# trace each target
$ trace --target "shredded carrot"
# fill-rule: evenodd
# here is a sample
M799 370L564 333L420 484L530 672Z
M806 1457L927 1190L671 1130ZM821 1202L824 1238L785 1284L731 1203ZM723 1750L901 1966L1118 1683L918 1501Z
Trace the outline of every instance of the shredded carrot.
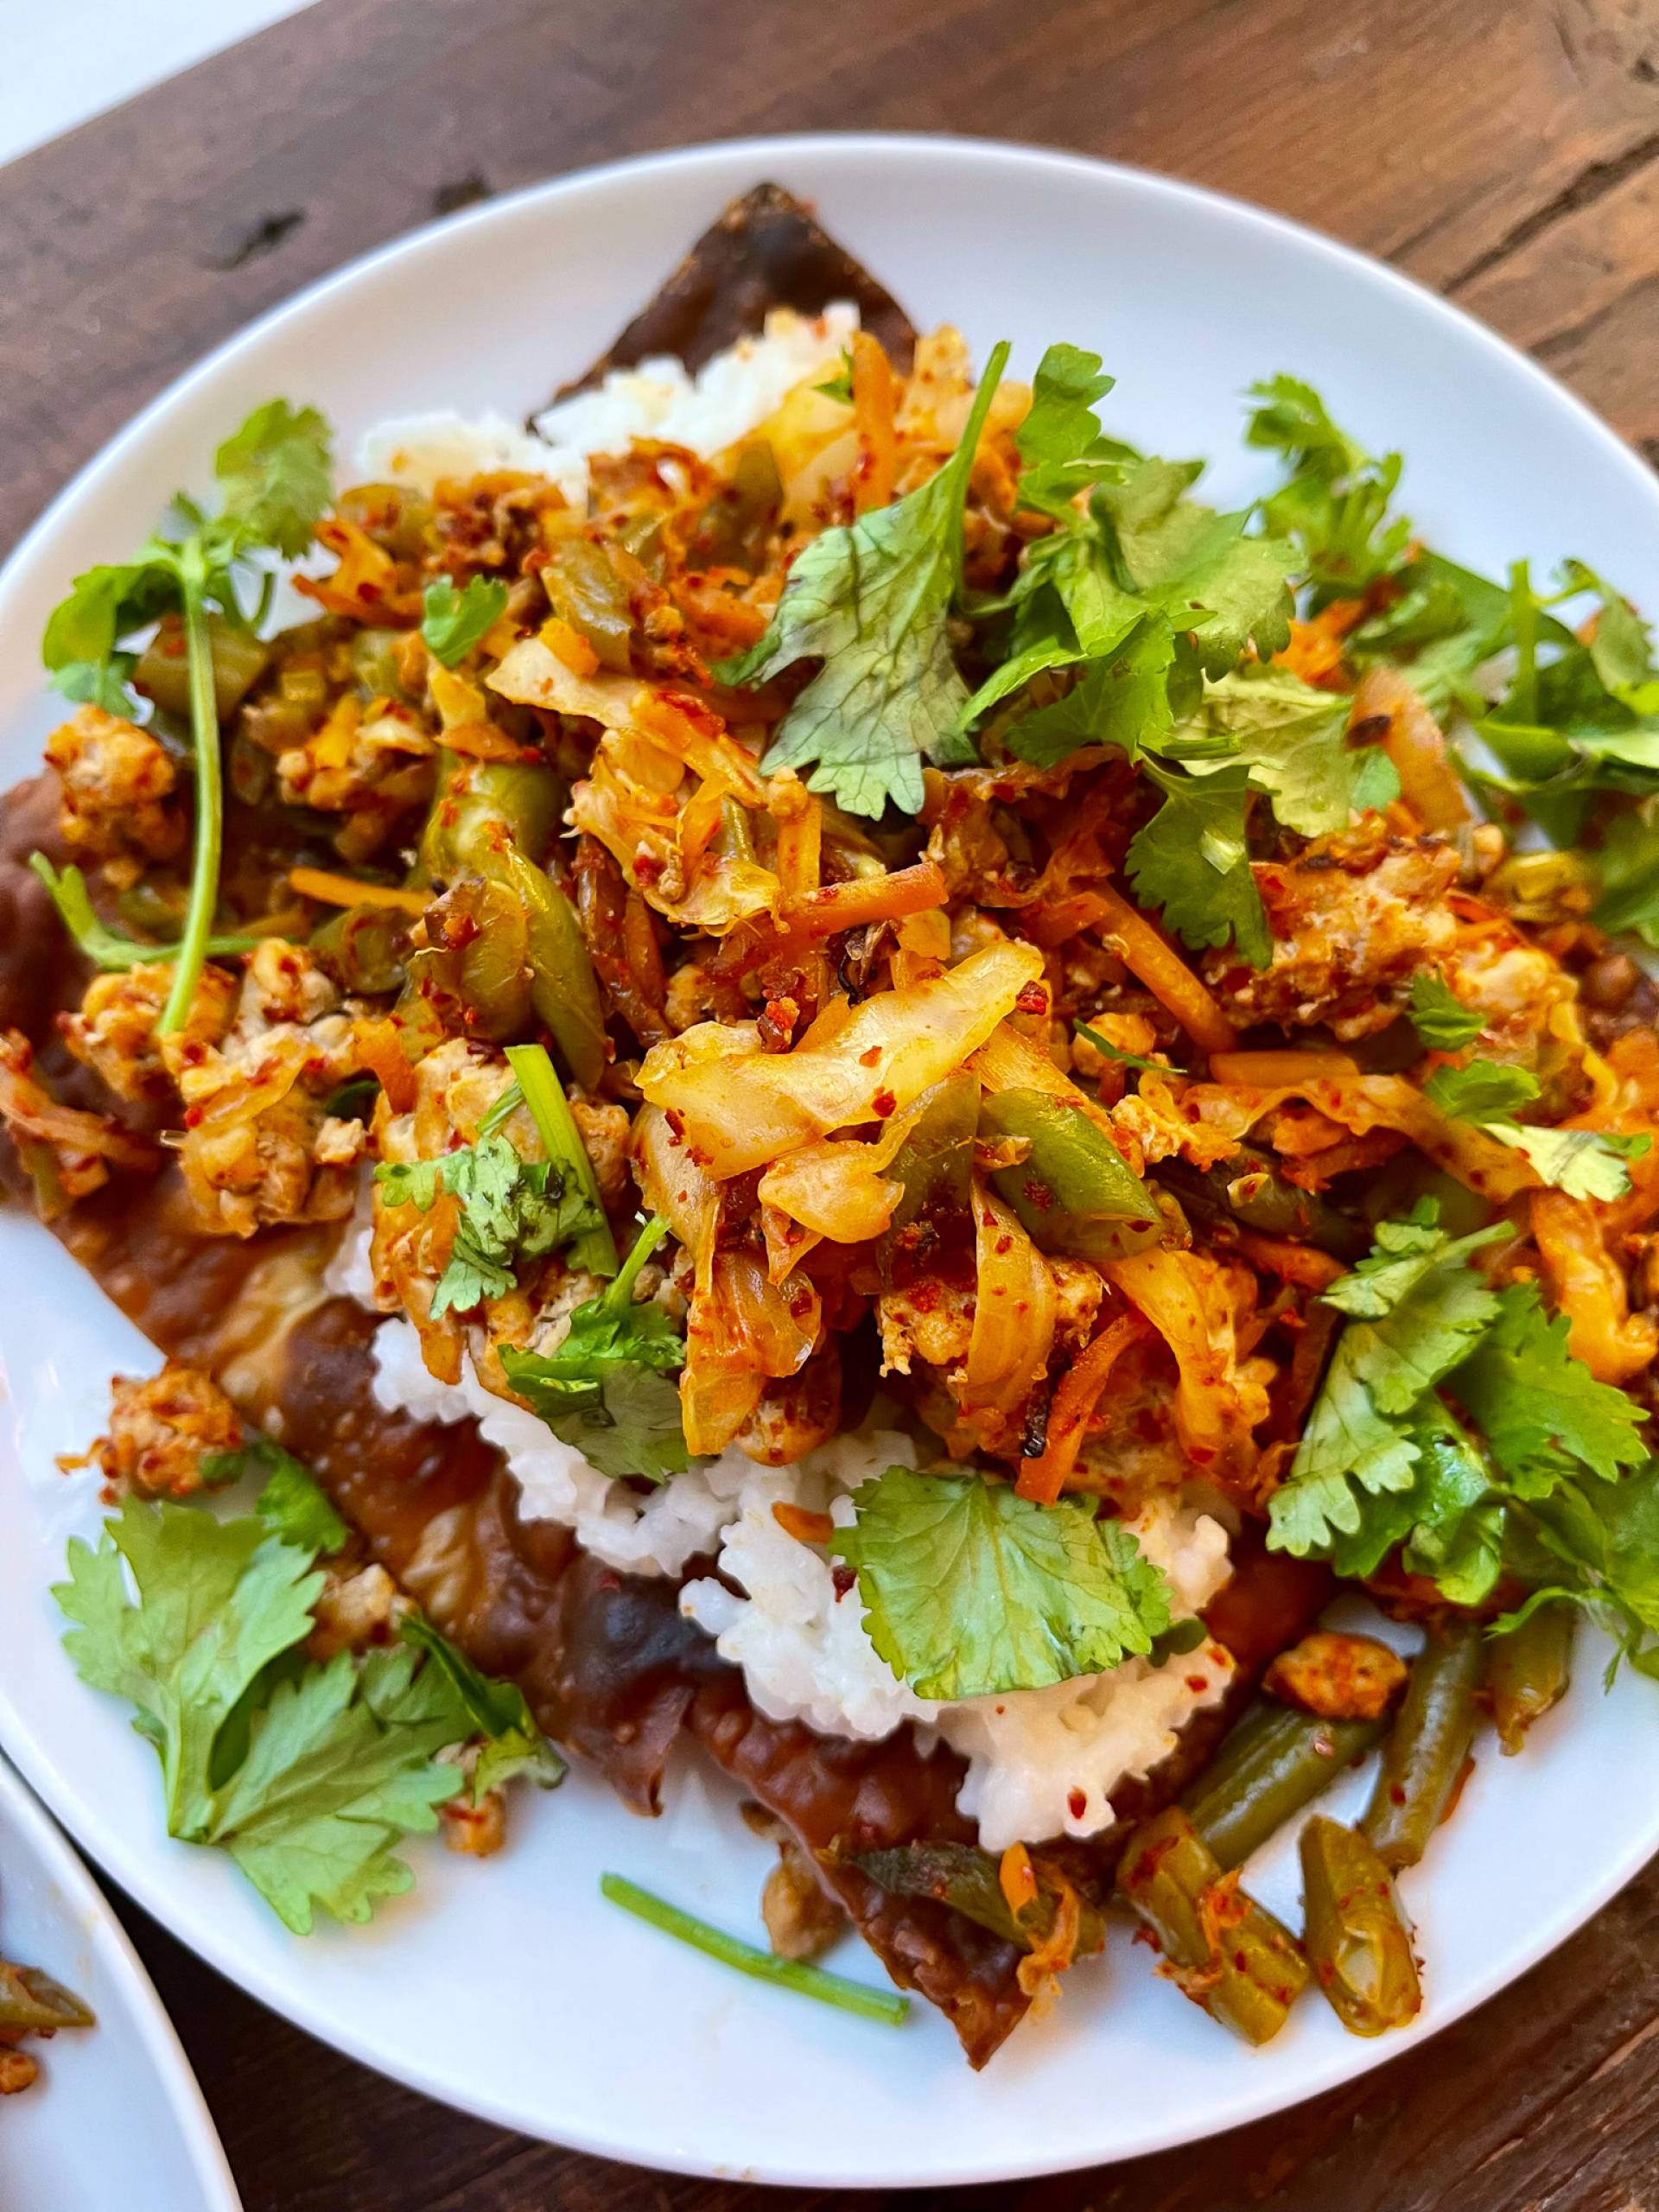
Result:
M1095 894L1102 906L1103 931L1128 966L1202 1049L1211 1054L1232 1052L1236 1044L1236 1033L1209 989L1157 930L1116 891L1105 887Z
M1147 1324L1138 1312L1119 1314L1090 1344L1062 1378L1050 1410L1045 1451L1039 1457L1021 1460L1016 1487L1021 1497L1046 1504L1056 1502L1074 1467L1085 1428L1113 1366L1126 1350L1147 1332Z
M396 1025L388 1016L363 1020L358 1025L355 1041L361 1065L378 1077L387 1103L393 1113L401 1114L413 1109L418 1093L415 1072L403 1049Z
M1346 1272L1340 1262L1329 1255L1312 1246L1242 1229L1236 1235L1236 1249L1251 1264L1287 1281L1317 1293Z
M804 1508L791 1502L776 1502L772 1508L774 1521L787 1535L804 1544L826 1545L835 1534L835 1525L829 1514Z
M999 1864L999 1886L1010 1911L1017 1917L1036 1900L1038 1894L1037 1878L1029 1851L1025 1842L1016 1842L1005 1848Z
M890 363L880 342L869 332L859 330L851 341L854 418L861 452L854 474L855 508L858 515L887 505L893 500L896 473L895 384Z
M1219 1083L1264 1089L1300 1085L1312 1081L1334 1081L1357 1075L1361 1071L1351 1058L1337 1052L1288 1051L1223 1051L1211 1054L1211 1078Z
M300 866L289 871L288 882L298 894L321 903L345 907L375 906L393 908L417 916L423 914L430 902L429 894L404 887L370 884L330 871Z
M824 937L879 920L892 919L944 906L949 894L943 870L930 860L893 872L864 876L803 893L798 898L785 902L779 925L791 936Z

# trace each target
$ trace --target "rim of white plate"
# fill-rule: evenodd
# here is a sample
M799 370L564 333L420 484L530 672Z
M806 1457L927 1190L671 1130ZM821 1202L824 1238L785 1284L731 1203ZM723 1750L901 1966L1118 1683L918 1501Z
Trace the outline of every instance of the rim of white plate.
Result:
M72 478L27 531L0 570L0 638L41 545L198 388L280 328L399 260L418 255L435 234L486 230L534 203L579 199L648 174L671 182L745 157L759 176L794 159L824 164L895 159L923 168L942 149L994 165L1110 181L1125 191L1200 207L1244 232L1273 237L1357 275L1445 325L1567 411L1659 513L1659 481L1633 449L1580 397L1484 324L1398 270L1307 226L1218 191L1124 163L969 134L816 132L753 136L626 157L526 187L399 236L307 287L245 326L169 384ZM1287 2109L1368 2073L1456 2022L1530 1969L1592 1918L1659 1850L1658 1822L1631 1838L1590 1888L1540 1914L1522 1940L1412 2028L1313 2063L1290 2094L1277 2086L1245 2092L1251 2069L1241 2067L1215 2101L1212 2124L1151 2127L1141 2137L963 2167L918 2164L849 2181L819 2163L743 2168L741 2179L780 2186L937 2187L1023 2179L1125 2160L1213 2137ZM696 2176L737 2178L728 2165L573 2124L551 2135L516 2107L480 2094L460 2100L435 2069L385 2060L284 1977L252 1965L215 1929L174 1929L169 1890L142 1849L59 1783L52 1758L0 1680L0 1745L74 1839L124 1891L236 1986L329 2045L439 2101L588 2154Z
M89 1930L112 1979L122 1985L143 2048L168 2089L169 2104L209 2212L240 2212L240 2201L232 2174L202 2092L169 2016L124 1928L56 1822L8 1760L0 1757L0 1815L18 1831L29 1850L67 1902L79 1927Z

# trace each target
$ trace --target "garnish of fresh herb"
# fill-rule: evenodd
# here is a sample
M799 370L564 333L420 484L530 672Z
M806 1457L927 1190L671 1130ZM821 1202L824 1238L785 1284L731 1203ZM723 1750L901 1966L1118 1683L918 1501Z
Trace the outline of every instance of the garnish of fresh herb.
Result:
M1147 1655L1172 1623L1169 1585L1121 1522L1096 1517L1092 1504L1069 1500L1046 1507L974 1473L918 1471L895 1465L854 1493L855 1522L835 1531L830 1548L856 1571L867 1630L879 1656L924 1699L957 1700L1038 1688L1113 1669L1129 1655Z
M766 632L751 649L718 669L720 681L739 688L764 683L799 660L816 659L822 664L788 709L764 765L809 771L808 784L852 813L877 817L889 802L912 816L922 807L922 761L959 766L976 757L959 725L969 694L953 659L947 619L962 582L964 507L977 442L1010 350L1005 342L994 349L955 454L926 483L886 507L872 510L849 526L830 528L806 545L795 563Z
M331 1556L345 1548L351 1533L308 1468L268 1435L254 1431L238 1450L204 1454L200 1469L205 1485L218 1488L257 1473L264 1478L253 1512L272 1536L321 1556Z
M219 892L222 828L221 753L209 623L210 610L238 630L257 628L270 592L269 572L253 611L244 609L241 582L262 557L296 558L309 544L331 491L329 432L321 415L278 399L259 407L214 455L222 503L213 517L181 493L173 503L177 535L152 534L130 562L84 571L48 619L41 644L45 665L56 674L73 667L73 686L102 698L118 679L116 652L123 639L175 612L181 618L188 657L190 715L195 768L194 855L190 893L168 995L157 1026L161 1034L179 1030L188 1016L212 938Z
M1625 1195L1630 1185L1626 1161L1644 1157L1651 1145L1649 1135L1522 1124L1513 1109L1534 1103L1540 1096L1540 1084L1529 1071L1478 1058L1462 1067L1437 1068L1424 1087L1427 1098L1447 1115L1469 1121L1495 1140L1523 1154L1546 1185L1576 1198L1610 1201Z
M632 1293L639 1272L668 1230L667 1223L655 1217L645 1225L616 1277L600 1295L575 1307L564 1340L553 1354L543 1355L505 1345L501 1351L503 1371L514 1389L563 1441L575 1446L603 1474L663 1481L690 1465L677 1389L669 1377L684 1363L684 1343L670 1316L652 1301L636 1302Z
M1463 1005L1440 976L1430 969L1414 976L1409 1000L1409 1020L1425 1047L1449 1052L1461 1050L1480 1034L1484 1024L1484 1015Z
M899 2026L908 2016L909 1999L899 1993L872 1988L809 1964L783 1959L690 1915L617 1874L608 1872L601 1877L601 1891L607 1900L665 1933L744 1974L866 2018Z
M161 1758L167 1833L185 1841L225 1848L294 1933L308 1934L318 1909L345 1923L367 1920L378 1900L408 1890L413 1878L394 1848L404 1835L435 1830L438 1804L457 1794L458 1770L435 1754L489 1730L480 1700L459 1687L459 1669L403 1643L315 1662L302 1655L323 1583L311 1545L283 1541L257 1513L222 1522L200 1509L130 1500L106 1523L96 1549L77 1537L68 1545L68 1580L53 1592L72 1624L64 1643L82 1680L135 1706L135 1726ZM510 1771L527 1764L516 1706L505 1757Z
M71 863L59 872L44 854L35 850L28 862L47 889L61 920L84 956L105 972L124 971L141 965L177 961L183 949L181 944L146 944L120 935L102 923L93 908L81 869ZM261 940L250 934L209 935L203 946L203 960L252 952Z
M1113 1061L1144 1071L1164 1076L1182 1074L1185 1071L1166 1062L1137 1055L1111 1043L1102 1033L1085 1022L1078 1021L1074 1025L1077 1033L1084 1038L1102 1054Z
M546 1048L534 1045L508 1046L505 1054L550 1160L565 1170L596 1215L596 1221L585 1226L571 1245L572 1263L600 1276L613 1276L620 1264L616 1245L605 1213L594 1167Z
M459 590L447 575L426 585L420 633L430 652L446 667L454 668L485 636L505 610L508 594L505 582L474 575Z
M378 1162L373 1173L388 1205L411 1205L426 1213L442 1192L458 1201L459 1215L448 1261L434 1290L430 1311L434 1319L452 1309L464 1312L514 1289L519 1264L559 1249L594 1226L594 1210L564 1166L554 1160L524 1160L505 1136L481 1128L475 1144L423 1162Z

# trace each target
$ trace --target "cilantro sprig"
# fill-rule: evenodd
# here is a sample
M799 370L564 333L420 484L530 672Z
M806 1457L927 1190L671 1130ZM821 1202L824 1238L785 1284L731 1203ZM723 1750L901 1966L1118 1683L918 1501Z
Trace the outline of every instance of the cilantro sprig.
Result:
M241 630L257 627L270 597L269 569L251 611L241 603L245 581L261 559L296 560L311 542L331 489L328 426L316 410L272 398L256 410L213 457L221 499L215 516L180 492L168 522L144 541L130 561L85 570L47 620L41 656L54 674L73 668L73 683L104 692L114 677L116 649L123 640L171 613L181 617L189 673L190 730L195 760L195 830L189 899L168 997L156 1028L164 1035L184 1026L207 952L217 905L224 803L209 611Z
M1424 1047L1450 1052L1462 1049L1480 1034L1485 1022L1481 1013L1466 1007L1437 972L1423 969L1414 977L1408 1005L1409 1020Z
M556 1755L517 1739L528 1717L512 1685L486 1683L487 1699L474 1694L467 1663L427 1626L412 1643L308 1662L302 1650L324 1584L311 1543L284 1541L259 1512L222 1522L198 1508L129 1499L106 1522L96 1548L77 1537L68 1546L68 1579L53 1592L71 1624L64 1643L82 1680L133 1705L135 1727L158 1751L168 1834L184 1841L225 1849L292 1931L308 1934L319 1910L346 1923L366 1920L379 1900L407 1891L414 1878L396 1849L403 1837L434 1831L438 1804L457 1794L457 1770L435 1754L482 1733L504 1744L497 1772L528 1770L550 1783L563 1770Z
M614 1279L600 1295L575 1308L565 1339L551 1355L508 1346L501 1351L503 1370L512 1387L562 1440L577 1448L601 1472L613 1477L636 1477L659 1483L690 1466L677 1390L669 1377L684 1364L684 1342L668 1313L652 1301L636 1302L632 1293L640 1271L669 1230L667 1223L655 1217L644 1226Z
M42 852L31 853L28 864L44 885L64 925L85 957L105 972L123 972L140 965L177 961L184 949L181 944L149 944L125 937L105 925L96 912L81 869L71 862L60 872ZM259 938L250 934L209 935L202 947L205 959L247 954L257 947Z
M752 648L715 671L721 682L740 688L762 683L805 658L822 664L782 721L765 765L809 771L809 788L829 793L849 812L875 817L890 801L912 815L922 807L922 760L959 765L975 756L958 728L968 690L954 663L947 624L963 573L963 511L977 442L1009 352L1006 342L994 348L955 454L932 478L902 499L817 537L798 556L766 634Z
M1257 402L1245 434L1249 445L1281 452L1291 469L1287 480L1262 503L1268 527L1299 548L1302 575L1315 608L1337 597L1352 597L1397 571L1406 555L1412 531L1408 519L1389 512L1403 464L1397 452L1376 460L1333 422L1321 397L1308 385L1284 373L1250 387L1249 397Z
M1546 1185L1576 1198L1610 1201L1624 1196L1630 1188L1627 1161L1645 1156L1652 1141L1648 1135L1522 1124L1514 1109L1535 1103L1541 1095L1539 1082L1527 1071L1477 1058L1465 1066L1437 1068L1424 1086L1426 1096L1446 1114L1470 1121L1495 1140L1523 1154Z
M919 1472L897 1465L862 1484L854 1496L855 1522L830 1539L830 1548L855 1570L867 1630L878 1654L920 1697L954 1700L1034 1688L1113 1669L1131 1655L1147 1655L1173 1619L1170 1586L1121 1522L1096 1518L1091 1504L1070 1501L1047 1507L1021 1497L1011 1486L968 1472Z

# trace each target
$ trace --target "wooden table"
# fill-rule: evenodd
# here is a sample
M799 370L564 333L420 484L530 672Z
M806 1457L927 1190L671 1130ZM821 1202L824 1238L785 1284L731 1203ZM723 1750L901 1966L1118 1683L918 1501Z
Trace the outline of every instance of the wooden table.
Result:
M1659 0L329 0L0 171L0 543L10 543L72 471L180 370L265 308L377 243L476 199L613 156L707 138L804 126L956 130L1052 143L1166 169L1285 210L1388 257L1500 327L1659 461ZM1651 1868L1567 1948L1462 2024L1344 2091L1199 2148L1027 2187L950 2193L951 2203L1074 2212L1652 2212L1659 2198L1659 1867ZM257 2008L133 1910L127 1916L190 2051L251 2212L758 2212L765 2199L728 2183L668 2180L543 2148L449 2113L334 2056ZM833 2200L793 2192L769 2200L783 2212Z

